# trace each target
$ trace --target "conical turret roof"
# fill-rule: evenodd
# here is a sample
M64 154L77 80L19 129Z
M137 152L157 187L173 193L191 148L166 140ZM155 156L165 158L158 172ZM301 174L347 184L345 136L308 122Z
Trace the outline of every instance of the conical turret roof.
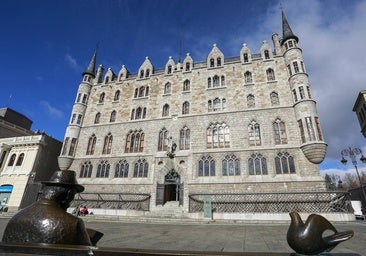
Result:
M291 39L295 39L297 43L298 41L298 37L295 35L294 35L288 22L285 15L283 9L282 12L282 26L283 34L281 42L281 46L286 40Z
M91 75L95 77L95 70L96 60L97 50L95 50L93 55L87 68L83 73L83 75L87 74Z

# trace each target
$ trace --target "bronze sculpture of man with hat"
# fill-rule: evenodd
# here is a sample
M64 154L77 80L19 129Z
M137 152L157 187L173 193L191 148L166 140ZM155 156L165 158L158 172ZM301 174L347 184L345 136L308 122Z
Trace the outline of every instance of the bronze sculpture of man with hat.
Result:
M83 220L66 212L67 209L74 198L75 194L84 191L84 187L78 184L76 180L76 175L74 171L55 171L49 181L43 182L44 186L40 200L23 209L13 216L8 223L5 229L2 241L9 243L37 243L60 244L85 245L92 245L87 229L85 227Z

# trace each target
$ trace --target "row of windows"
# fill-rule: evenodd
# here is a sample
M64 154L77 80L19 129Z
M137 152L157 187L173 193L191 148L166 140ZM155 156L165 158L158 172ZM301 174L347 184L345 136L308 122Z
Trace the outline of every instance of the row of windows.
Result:
M303 120L301 119L298 120L298 124L300 132L301 139L302 143L306 143L308 141L316 141L317 139L316 134L318 135L318 140L324 141L323 140L323 138L320 126L319 118L318 117L314 117L314 120L312 117L308 116L304 118L305 127L303 124ZM313 119L315 122L316 133L313 124Z
M305 98L311 99L311 95L310 88L311 87L307 86L306 85L307 97L305 91L304 86L299 86L299 87L292 90L294 101L296 102L300 100L307 99Z
M225 98L221 99L220 98L216 98L212 100L208 100L208 112L225 111L227 106L227 102ZM147 107L139 107L131 110L131 114L130 119L133 120L145 119L147 114ZM278 94L275 92L271 92L270 96L271 106L280 105ZM255 97L253 94L249 94L246 99L248 108L253 108L256 106L255 101ZM190 114L190 103L186 100L182 105L182 115ZM162 110L162 117L166 117L170 115L170 104L164 104ZM76 119L76 124L80 124L82 119L82 115L73 114L72 116L71 123L74 123ZM109 122L116 122L116 117L117 111L113 110L110 115ZM94 118L94 123L96 124L100 123L101 114L99 111ZM297 98L294 99L297 101ZM303 87L298 87L301 88Z
M220 76L216 75L208 78L207 83L207 88L211 88L224 87L226 86L225 81L225 76ZM133 98L141 98L149 96L149 86L142 86L135 89ZM245 84L253 84L253 77L251 71L246 71L244 74L244 78ZM266 70L267 81L275 81L275 75L273 69L270 68ZM183 83L183 92L190 91L190 80L186 79ZM170 82L167 82L164 87L164 94L170 94L172 86ZM116 90L113 101L119 101L120 97L120 90ZM105 100L105 92L101 92L98 103L103 103ZM83 103L87 104L86 103L86 95L84 95L85 99L83 97ZM77 101L78 103L80 100L81 94L79 94Z
M230 129L226 123L213 123L206 129L206 148L230 148ZM128 133L126 137L125 153L143 152L144 148L144 139L145 135L142 130L135 130ZM248 140L250 146L258 146L262 144L262 138L260 124L253 120L248 126ZM279 119L276 119L272 124L275 144L287 144L287 137L285 123ZM190 138L191 132L189 128L185 126L180 130L179 149L184 150L190 149ZM165 127L159 132L158 139L158 151L167 151L168 136L168 132ZM102 154L110 154L112 146L113 138L112 134L108 133L104 140ZM94 155L95 147L97 140L95 133L89 138L86 153L88 155ZM68 140L64 141L67 145Z
M144 159L139 159L134 165L133 173L133 177L148 177L148 162ZM116 178L120 177L123 178L127 178L129 170L129 163L125 160L121 160L115 165L114 176ZM106 160L102 160L98 165L95 177L100 178L108 178L110 174L110 163ZM87 161L81 166L79 178L91 178L93 171L93 166L90 161Z
M258 153L253 153L247 160L248 175L268 175L267 159L262 154ZM274 159L274 163L276 174L289 174L296 173L294 161L293 157L288 152L280 152ZM226 155L221 162L221 170L222 176L237 176L241 175L240 160L234 155ZM210 156L203 156L198 162L198 176L216 176L216 160ZM144 159L138 159L133 165L133 172L132 177L148 177L148 170L149 166L147 161ZM125 159L121 160L115 165L113 177L118 178L129 178L129 164ZM102 160L97 166L95 177L100 178L110 178L111 166L108 160ZM91 178L93 174L93 166L90 161L86 161L81 166L79 178Z
M274 158L274 162L276 174L287 174L296 173L294 161L293 157L289 153L285 152L281 152ZM262 154L258 153L253 153L248 159L248 175L268 175L267 160ZM241 175L240 160L234 155L227 155L222 161L222 176L237 176ZM203 156L198 163L198 176L216 176L216 161L210 156Z
M293 61L292 63L292 67L289 63L287 66L288 71L290 76L292 76L294 74L301 73L305 73L305 69L303 61L300 61L300 68L297 61Z

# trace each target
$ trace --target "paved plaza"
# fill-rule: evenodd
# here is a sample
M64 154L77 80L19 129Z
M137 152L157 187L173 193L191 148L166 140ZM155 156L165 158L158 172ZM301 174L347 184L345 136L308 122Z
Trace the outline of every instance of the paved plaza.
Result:
M276 224L274 223L264 223L250 224L227 222L211 222L187 223L177 222L163 223L160 219L159 223L152 222L146 223L130 220L97 219L92 217L82 217L87 227L101 231L105 234L98 243L99 247L135 248L140 249L176 250L193 251L237 252L274 252L289 253L293 252L287 244L286 235L289 224L285 223ZM332 252L337 253L366 255L366 221L354 221L356 222L339 223L341 222L333 223L338 231L353 230L355 234L353 238L338 245ZM9 218L0 218L0 236L2 237L3 231Z

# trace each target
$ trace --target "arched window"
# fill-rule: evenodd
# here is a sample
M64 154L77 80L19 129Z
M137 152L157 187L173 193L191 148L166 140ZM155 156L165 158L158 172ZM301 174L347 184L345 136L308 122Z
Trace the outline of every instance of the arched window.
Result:
M146 98L149 94L149 86L147 86L145 92L145 96Z
M131 120L134 120L135 118L135 109L132 109L131 114Z
M208 102L208 112L212 112L213 108L212 102L210 99Z
M143 152L144 146L144 134L141 130L139 131L130 131L127 136L126 139L125 153L142 152Z
M288 153L286 152L282 152L284 153L278 153L278 154L275 158L275 164L276 174L284 174L295 173L295 166L293 157Z
M108 178L109 176L110 165L107 160L102 160L98 165L96 177L99 178L97 177L104 178Z
M276 92L272 92L270 95L271 104L272 106L277 105L279 105L279 98L277 93Z
M254 120L248 125L248 129L249 145L252 146L257 146L261 145L261 144L260 125L255 121Z
M170 64L167 68L167 74L171 74L172 72L172 67Z
M149 77L150 75L150 69L147 69L146 72L146 77Z
M190 71L190 63L188 62L187 61L185 71Z
M208 88L211 88L211 78L209 76L208 81Z
M142 108L140 107L139 106L136 110L135 120L136 119L141 119L142 117Z
M171 92L171 85L169 82L165 84L164 93L165 94L170 94Z
M64 141L61 155L65 155L67 154L67 150L69 145L68 146L69 142L69 137L66 137Z
M186 79L183 83L183 91L190 91L190 80Z
M105 95L104 91L102 94L101 92L99 99L99 103L103 103L104 101Z
M212 57L210 60L210 67L214 67L214 59Z
M243 55L243 59L245 63L249 62L248 53L244 53Z
M268 174L267 167L266 158L263 157L262 154L256 153L254 154L252 154L250 158L248 160L248 165L249 175L266 175Z
M76 146L77 140L76 138L72 138L71 141L69 152L68 156L69 155L70 156L74 156Z
M185 125L180 131L180 138L179 149L182 150L189 150L190 148L190 129L188 129Z
M274 70L270 68L266 70L267 80L268 81L274 81L275 79L275 77Z
M113 135L112 137L111 133L107 133L109 134L105 137L104 142L103 150L102 154L109 154L111 153L111 149L113 140Z
M286 132L285 123L279 119L276 119L273 123L274 136L275 142L276 145L281 144L287 144L287 137Z
M140 73L140 78L143 78L144 76L144 70L141 70Z
M115 171L115 175L114 177L126 178L128 177L129 165L127 161L125 160L121 160L116 164Z
M221 58L219 56L217 59L217 66L221 66Z
M212 124L207 128L206 132L207 140L207 148L226 148L230 147L230 134L229 127L224 123L214 123L216 124Z
M215 176L215 160L210 156L204 156L199 160L198 167L198 176Z
M252 77L252 73L248 71L247 70L244 74L245 82L245 84L252 83L253 82Z
M168 104L166 104L163 106L162 115L164 117L169 116L169 112L170 108Z
M90 178L91 176L93 167L90 161L86 161L81 167L81 169L79 177L82 178L88 178L86 177Z
M187 101L185 101L182 106L182 114L184 115L189 114L190 110L190 103Z
M139 89L137 88L136 87L134 94L134 98L137 98L138 96Z
M115 93L114 97L114 101L119 101L120 96L120 92L118 89Z
M116 118L116 111L115 110L111 112L110 118L110 122L115 122Z
M264 50L264 55L265 59L270 59L269 50Z
M93 155L95 150L96 141L96 137L94 133L89 139L88 142L87 150L86 155Z
M233 155L226 155L226 156L222 161L222 175L225 176L229 176L240 175L240 163L239 159L235 158L237 157Z
M167 151L167 138L168 130L167 132L166 128L164 128L159 132L158 143L158 151Z
M145 87L143 86L139 88L139 93L138 97L144 97L145 96L144 92L145 94Z
M219 76L215 75L213 78L213 87L219 87L220 85L220 83Z
M101 115L100 112L98 112L95 117L94 124L96 124L100 123L100 119Z
M134 172L133 177L148 177L148 164L146 160L144 158L143 160L139 159L135 164L134 168Z
M145 119L146 117L146 113L147 111L145 106L143 109L143 111L142 118Z
M21 166L23 162L24 158L24 153L21 153L18 157L16 164L16 166Z
M225 76L221 76L221 87L224 87L225 85Z
M250 108L254 108L255 106L255 99L254 95L250 94L247 96L247 107Z
M219 98L215 98L213 102L213 110L214 112L222 110L221 109L221 100Z

